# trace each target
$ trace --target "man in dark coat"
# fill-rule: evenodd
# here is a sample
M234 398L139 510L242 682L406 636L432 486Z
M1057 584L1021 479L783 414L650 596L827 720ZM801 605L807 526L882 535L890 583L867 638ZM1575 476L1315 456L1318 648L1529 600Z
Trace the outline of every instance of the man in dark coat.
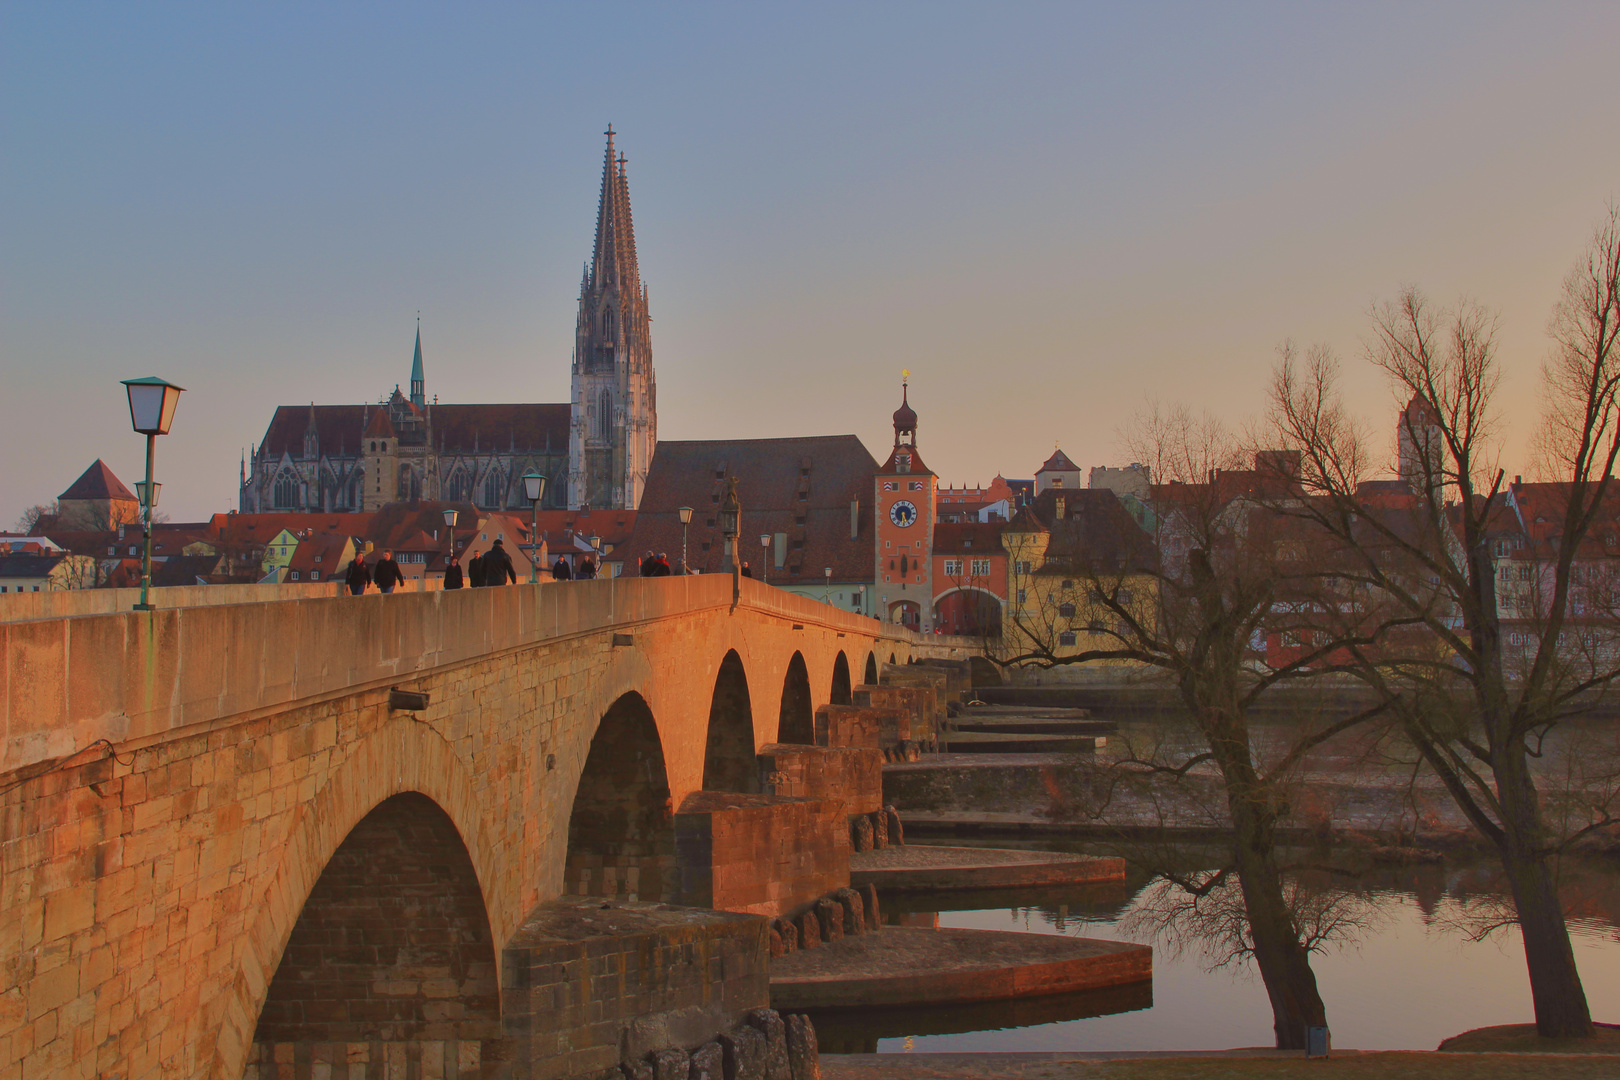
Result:
M371 581L371 574L364 562L363 554L357 553L351 562L346 574L346 582L352 595L360 596Z
M597 570L594 560L590 556L586 556L579 562L574 575L576 579L595 579Z
M444 574L443 589L448 590L458 590L463 588L463 572L455 555L451 554Z
M638 570L638 574L643 577L656 576L655 565L655 555L650 549L639 563Z
M484 570L483 557L479 555L474 555L467 565L468 582L470 587L482 587L484 583Z
M393 559L391 551L385 550L372 572L373 580L383 594L391 594L397 585L405 579L403 574L397 562Z
M671 567L666 554L660 551L655 558L652 575L658 577L671 576Z
M752 579L754 576L749 565L746 561L741 564L740 572L741 576Z
M498 537L491 548L483 557L483 577L485 586L505 586L509 581L516 583L517 576L509 555L505 551L502 539Z
M552 574L553 580L558 581L570 580L572 576L571 570L567 561L563 556L559 556L554 564L552 568Z

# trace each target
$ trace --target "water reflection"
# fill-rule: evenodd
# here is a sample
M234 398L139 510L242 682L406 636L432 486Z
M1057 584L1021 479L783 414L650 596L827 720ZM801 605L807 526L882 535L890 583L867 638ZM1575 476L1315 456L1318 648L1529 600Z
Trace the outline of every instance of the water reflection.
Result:
M1218 966L1224 947L1207 948L1208 926L1181 924L1167 928L1186 948L1176 949L1161 924L1167 888L1163 879L1134 870L1127 882L1118 885L885 896L886 922L1058 934L1136 941L1155 946L1153 987L1145 1004L1062 1016L1065 1006L1052 1002L1053 1014L1041 1019L1039 999L987 1011L916 1010L878 1018L829 1018L840 1038L853 1048L876 1043L880 1051L1053 1050L1168 1050L1271 1044L1271 1012L1258 977L1242 963ZM1486 1024L1527 1022L1531 1010L1521 942L1513 925L1503 925L1506 889L1498 867L1487 857L1456 851L1439 864L1386 866L1350 849L1305 854L1321 862L1318 870L1294 879L1332 896L1335 910L1355 912L1338 941L1325 941L1313 964L1327 1005L1336 1045L1366 1049L1431 1049L1447 1036ZM1568 859L1560 876L1577 956L1595 1020L1620 1020L1620 873L1610 859ZM1095 844L1071 844L1069 850L1098 850Z

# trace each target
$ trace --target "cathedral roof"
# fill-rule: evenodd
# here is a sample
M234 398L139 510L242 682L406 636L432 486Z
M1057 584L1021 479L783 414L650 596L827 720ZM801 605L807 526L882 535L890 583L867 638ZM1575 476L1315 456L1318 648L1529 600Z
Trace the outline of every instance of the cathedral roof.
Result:
M386 409L378 408L373 413L363 433L364 437L392 437L396 434ZM394 393L398 394L397 386Z
M549 446L553 453L567 453L571 407L566 403L503 403L493 404L430 405L423 411L431 423L434 445L450 453L473 453L475 442L479 452L504 451L509 448L543 450ZM386 423L387 409L376 406L349 405L279 406L265 434L260 450L275 459L285 453L296 459L302 456L304 432L313 422L322 454L358 456L362 440L380 415ZM368 408L375 416L365 417Z
M69 488L57 497L61 500L90 500L137 501L136 495L118 479L99 457Z

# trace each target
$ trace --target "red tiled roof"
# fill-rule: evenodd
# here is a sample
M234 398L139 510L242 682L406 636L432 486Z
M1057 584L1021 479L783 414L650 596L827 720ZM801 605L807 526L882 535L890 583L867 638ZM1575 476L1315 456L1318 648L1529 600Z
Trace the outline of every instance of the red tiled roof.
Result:
M138 501L136 495L117 478L99 457L70 487L59 496L59 500L116 500L134 502Z
M479 450L524 449L567 453L571 407L566 403L501 403L497 404L439 404L426 408L435 445L450 452L472 452L476 446ZM389 434L393 434L384 405L316 405L313 409L317 437L322 453L356 455L375 418L366 412L383 416ZM260 450L275 458L285 453L297 459L303 452L303 440L310 423L311 406L278 406L264 436Z
M1056 449L1046 462L1037 470L1037 474L1054 471L1079 472L1079 467L1060 449Z

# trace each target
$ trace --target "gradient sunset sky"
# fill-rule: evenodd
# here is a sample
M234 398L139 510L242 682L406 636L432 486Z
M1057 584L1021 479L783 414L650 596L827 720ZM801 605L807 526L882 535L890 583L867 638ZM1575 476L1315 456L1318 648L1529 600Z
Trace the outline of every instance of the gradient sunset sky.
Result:
M165 511L183 521L236 507L239 453L262 436L275 404L376 401L406 379L420 309L429 394L448 402L566 401L580 267L590 251L606 124L626 152L642 272L650 292L661 437L675 439L857 433L875 453L888 446L901 368L910 368L922 456L947 484L1030 475L1058 441L1081 466L1121 462L1120 425L1151 396L1206 407L1237 423L1257 413L1279 341L1328 342L1345 358L1354 405L1383 428L1392 424L1391 391L1361 360L1369 305L1413 282L1445 302L1465 293L1501 312L1507 472L1531 472L1526 447L1557 287L1620 186L1620 102L1614 73L1620 4L1213 4L119 5L0 5L0 460L0 526L59 493L97 456L132 484L143 459L118 380L158 373L189 388L157 456Z

